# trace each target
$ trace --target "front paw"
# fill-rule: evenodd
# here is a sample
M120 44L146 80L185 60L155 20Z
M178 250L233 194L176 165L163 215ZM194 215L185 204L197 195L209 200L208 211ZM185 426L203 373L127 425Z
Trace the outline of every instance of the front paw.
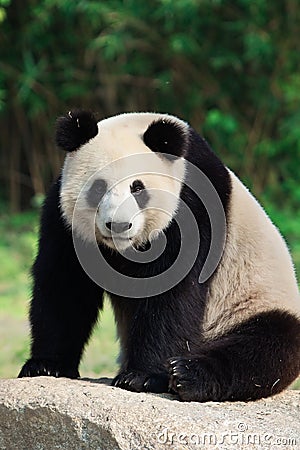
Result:
M131 370L120 372L112 382L112 386L120 387L120 388L135 392L146 392L161 393L168 392L168 388L169 378L167 374L152 374Z
M180 357L168 359L170 377L169 390L178 394L181 401L196 401L200 402L213 401L219 401L221 398L220 384L216 378L209 360L206 357L192 358L191 359Z
M27 361L22 368L17 378L26 377L49 376L56 377L79 378L79 373L77 369L66 368L62 368L60 364L56 362L32 358Z

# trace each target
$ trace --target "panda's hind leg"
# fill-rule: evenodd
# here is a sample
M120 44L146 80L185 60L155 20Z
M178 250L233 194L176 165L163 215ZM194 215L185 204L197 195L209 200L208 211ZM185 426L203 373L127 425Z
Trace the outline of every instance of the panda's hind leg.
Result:
M190 358L184 357L174 357L169 360L170 390L176 392L182 401L244 401L257 399L275 394L283 390L300 374L300 321L294 316L286 312L276 310L255 316L236 327L226 334L208 343L200 349L198 354L193 354Z

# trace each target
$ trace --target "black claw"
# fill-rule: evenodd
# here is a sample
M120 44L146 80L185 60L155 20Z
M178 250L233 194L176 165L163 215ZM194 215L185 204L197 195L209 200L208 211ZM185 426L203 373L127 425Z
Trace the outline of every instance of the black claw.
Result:
M56 377L65 377L74 379L79 378L79 374L78 369L64 368L57 362L36 359L32 358L25 363L18 376L19 378L26 377L49 376Z
M168 374L149 374L141 372L122 372L113 380L112 385L121 388L131 391L138 392L153 392L157 393L168 392L168 384L169 378Z

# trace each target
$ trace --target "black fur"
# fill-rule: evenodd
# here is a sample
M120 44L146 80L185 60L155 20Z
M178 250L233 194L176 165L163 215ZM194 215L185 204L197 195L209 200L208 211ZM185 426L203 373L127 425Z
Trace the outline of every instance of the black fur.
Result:
M140 180L135 180L130 188L131 188L131 192L134 196L137 203L140 208L141 209L145 208L149 202L150 196L144 185L144 183Z
M107 191L107 184L105 180L101 179L96 179L93 183L91 187L89 188L86 199L89 206L93 208L97 208L102 198L105 194Z
M211 235L209 218L202 202L191 189L184 185L181 194L183 201L190 207L197 222L201 239L196 262L185 278L168 292L139 300L111 295L111 300L115 315L121 344L121 368L112 384L132 391L176 392L183 401L242 400L255 399L273 394L285 388L299 373L300 349L300 322L290 314L277 311L261 314L237 326L225 335L209 342L203 340L202 325L209 286L213 281L213 276L203 284L199 284L198 278L210 246ZM31 358L23 367L20 376L37 376L43 374L77 377L79 361L102 304L102 290L89 279L77 261L70 232L63 221L59 207L60 179L49 193L43 212L38 256L33 269L34 285L30 316L32 339ZM194 130L190 129L184 134L178 133L179 145L174 141L169 150L178 157L178 149L184 149L185 158L201 169L213 184L219 195L226 214L230 213L231 186L229 173L204 140L196 134ZM100 246L100 250L109 264L127 276L148 278L164 271L176 260L181 244L181 235L175 219L184 219L184 210L180 207L174 219L165 232L167 243L165 250L155 261L144 264L132 261L104 246ZM161 151L162 133L165 127L161 122L152 124L146 132L146 140L154 151ZM190 250L188 243L183 254L188 258ZM154 129L158 126L159 138L156 142ZM172 138L173 124L166 127ZM197 175L187 172L187 179Z
M148 128L145 132L143 136L144 143L153 151L156 152L164 153L168 159L173 160L174 157L179 157L184 156L187 145L186 133L182 126L168 118L164 118L155 121L150 124Z
M79 364L85 344L97 319L98 311L102 306L102 289L92 282L82 269L79 263L73 247L72 234L63 221L59 205L60 178L52 187L44 204L40 230L39 252L32 270L34 282L30 313L31 330L32 336L31 357L26 363L20 373L19 377L44 375L61 376L75 378L79 376L78 369Z
M269 396L278 393L288 386L298 375L300 371L300 322L293 316L285 312L275 310L267 313L260 314L246 321L212 342L201 344L196 352L184 357L173 358L169 359L170 389L178 393L181 399L185 401L198 401L202 402L212 400L216 401L235 400L247 401Z
M98 133L97 121L94 115L90 112L78 110L70 111L66 116L57 118L56 129L56 142L57 146L69 152L75 151L90 140L95 137Z
M169 377L167 373L159 374L152 374L134 371L124 371L114 378L112 385L118 387L131 391L136 392L147 392L162 393L167 392L169 384Z

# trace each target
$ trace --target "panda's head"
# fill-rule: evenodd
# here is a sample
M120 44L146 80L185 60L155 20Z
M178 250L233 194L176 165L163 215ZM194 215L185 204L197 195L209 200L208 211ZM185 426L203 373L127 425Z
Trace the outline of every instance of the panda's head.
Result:
M163 114L145 113L132 113L119 115L97 122L92 114L84 111L72 111L57 120L56 144L68 152L65 161L62 174L60 206L66 222L85 240L92 242L96 239L98 244L103 244L114 249L125 249L131 246L136 248L142 247L152 240L170 224L177 210L185 171L185 161L184 157L188 144L188 125L175 117Z

